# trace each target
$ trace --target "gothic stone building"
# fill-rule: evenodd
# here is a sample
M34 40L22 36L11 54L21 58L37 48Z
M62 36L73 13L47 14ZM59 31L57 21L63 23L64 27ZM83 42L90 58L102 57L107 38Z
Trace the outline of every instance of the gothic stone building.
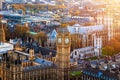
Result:
M29 50L29 53L27 53L15 50L13 51L9 51L9 52L5 54L1 54L1 62L0 67L1 75L0 73L1 80L70 80L69 71L70 73L70 47L71 43L70 34L67 30L66 28L61 28L58 33L57 38L57 43L56 41L57 46L57 50L56 61L54 62L49 61L44 59L38 58L38 57L34 55L34 50L32 49Z

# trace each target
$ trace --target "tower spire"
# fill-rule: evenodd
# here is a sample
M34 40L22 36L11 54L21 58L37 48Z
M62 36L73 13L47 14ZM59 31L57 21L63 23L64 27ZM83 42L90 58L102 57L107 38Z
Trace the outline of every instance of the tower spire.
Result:
M0 43L3 42L5 42L5 34L2 22L2 18L0 18Z

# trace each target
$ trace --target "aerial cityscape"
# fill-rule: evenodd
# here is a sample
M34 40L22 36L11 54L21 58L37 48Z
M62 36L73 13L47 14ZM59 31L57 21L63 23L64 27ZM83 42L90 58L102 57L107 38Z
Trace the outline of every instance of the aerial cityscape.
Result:
M120 80L120 9L119 11L120 5L120 0L0 0L0 80Z

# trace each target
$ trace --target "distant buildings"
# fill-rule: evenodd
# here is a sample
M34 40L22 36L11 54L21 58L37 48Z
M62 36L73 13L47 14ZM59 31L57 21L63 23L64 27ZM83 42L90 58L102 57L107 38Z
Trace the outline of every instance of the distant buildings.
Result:
M104 26L106 29L108 36L108 40L109 40L120 34L119 31L120 33L120 29L119 24L120 26L119 19L120 21L119 16L119 10L118 12L119 6L116 4L119 3L119 1L112 1L106 0L107 1L100 0L102 1L94 0L83 0L82 2L84 5L84 7L80 8L81 14L80 12L79 16L73 16L72 19L73 19L81 24L81 23L85 22L83 23L87 22L88 24L88 21L91 23L98 25L104 25ZM93 19L90 21L89 18ZM87 20L86 17L89 17ZM116 3L114 2L118 2ZM76 6L78 6L77 4Z
M82 26L78 24L71 26L69 26L67 27L70 33L73 34L79 34L79 38L82 40L81 45L82 43L82 47L95 46L93 47L101 46L102 48L102 45L105 45L101 43L105 40L107 41L107 37L103 40L101 39L102 42L98 42L101 44L95 45L98 43L94 41L100 41L96 39L103 37L101 36L108 36L106 35L108 34L103 31L105 30L103 25L99 25L87 26ZM102 35L103 34L105 35Z
M117 71L114 73L110 72L106 70L107 71L103 71L98 69L89 68L87 68L83 70L82 80L88 80L86 79L93 80L119 80L120 78L119 79L120 73L117 73ZM119 71L118 70L118 72L119 72Z
M5 0L0 0L0 10L2 10L2 5L4 1Z
M21 25L25 25L26 27L26 23L30 28L30 31L35 32L40 32L42 30L43 32L43 30L47 33L51 31L49 27L47 26L59 26L60 24L59 20L61 19L57 17L59 17L60 16L55 16L55 13L48 11L42 11L36 14L36 16L32 15L28 13L28 16L27 14L25 15L23 14L21 10L16 10L18 11L14 12L10 10L11 11L0 11L0 15L4 16L3 17L3 19L7 19L7 23L10 28L11 31L14 31L14 27L19 24Z
M99 60L93 63L89 63L88 66L88 68L87 66L84 70L83 68L82 80L88 80L86 79L93 80L120 80L120 66L119 62L113 61L115 60L110 61L108 60L104 62L100 62Z
M26 0L5 0L6 2L13 3L25 3Z
M43 4L56 5L56 1L51 0L53 1L50 0L5 0L6 2L13 3L13 4L16 3L21 3L19 4L23 3L22 4L26 3L31 4Z
M86 58L90 57L97 56L101 55L101 50L103 46L105 46L108 40L108 36L106 31L104 27L105 26L100 25L90 26L80 26L79 24L75 24L77 25L69 26L67 27L70 33L73 34L77 34L79 35L79 39L81 40L80 44L81 46L80 48L74 49L71 55L73 54L73 56L75 55L80 58L83 59L81 58ZM84 56L81 54L83 54L87 57L82 57ZM78 52L75 52L76 49ZM79 54L81 55L77 55L77 53ZM91 47L88 46L93 46Z

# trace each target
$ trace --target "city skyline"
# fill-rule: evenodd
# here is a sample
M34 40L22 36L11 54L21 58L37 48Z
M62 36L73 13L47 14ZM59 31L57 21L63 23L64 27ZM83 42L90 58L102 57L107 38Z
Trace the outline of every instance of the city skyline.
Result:
M28 0L11 0L7 1L1 0L0 3L0 80L120 80L120 20L119 1L115 0L70 0L72 1L66 0L36 0L32 1Z

